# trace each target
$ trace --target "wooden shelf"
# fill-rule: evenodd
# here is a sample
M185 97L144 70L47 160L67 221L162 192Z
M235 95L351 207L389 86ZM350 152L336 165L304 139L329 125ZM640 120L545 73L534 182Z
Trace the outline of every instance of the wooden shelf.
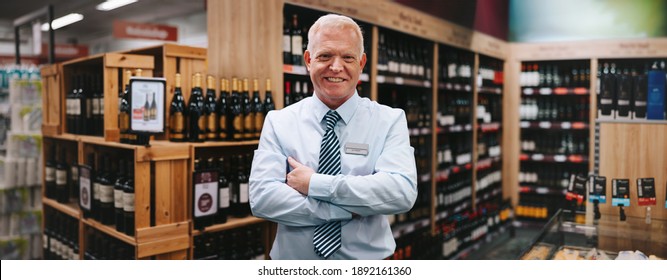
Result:
M437 132L438 134L447 133L470 132L472 131L472 124L456 124L454 125L441 126L437 127Z
M538 186L522 185L520 186L519 187L519 193L530 194L534 194L555 195L565 195L567 191L565 188L559 187L558 188L545 186Z
M494 164L502 161L502 157L500 156L496 156L494 157L487 157L480 159L477 160L476 170L480 171L485 170L491 168Z
M667 124L667 120L658 120L638 119L612 119L608 120L600 119L596 119L595 123L615 123L636 124Z
M449 90L463 92L472 92L472 86L469 84L450 83L446 82L439 82L438 84L438 88L442 90Z
M522 95L526 96L537 95L535 96L554 95L585 95L589 94L589 89L584 87L573 87L575 88L557 87L553 88L549 87L523 87L521 91Z
M228 217L227 223L213 225L205 228L204 230L193 230L192 235L195 236L202 235L202 234L215 232L233 229L248 226L254 224L265 222L266 220L252 216L241 218Z
M519 126L523 129L533 129L556 130L588 130L590 126L587 122L578 121L570 122L561 122L539 121L521 121Z
M193 146L195 148L199 148L220 147L224 147L245 146L259 145L259 140L246 140L244 141L213 141L198 143L187 143Z
M92 219L86 218L82 218L81 221L85 224L89 226L107 234L113 237L131 245L136 246L137 244L136 239L123 233L118 232L115 228L101 223Z
M588 159L587 155L569 154L570 155L560 154L552 154L534 153L530 154L524 153L520 153L520 161L546 162L551 163L588 163Z
M401 85L418 87L429 88L433 87L431 81L427 80L418 79L412 78L406 78L398 76L382 75L377 75L376 80L378 84L382 84Z
M47 197L42 197L42 201L44 205L47 205L51 207L76 219L80 219L80 211L79 207L76 203L72 203L62 204L52 199L46 198Z

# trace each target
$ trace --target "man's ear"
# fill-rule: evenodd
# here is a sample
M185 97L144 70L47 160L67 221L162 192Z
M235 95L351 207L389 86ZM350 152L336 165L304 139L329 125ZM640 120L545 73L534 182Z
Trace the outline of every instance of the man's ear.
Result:
M308 71L310 71L310 52L307 50L305 50L303 58L304 58L305 64L307 68Z
M360 69L364 70L362 69L364 68L367 61L367 57L365 53L363 53L360 60Z

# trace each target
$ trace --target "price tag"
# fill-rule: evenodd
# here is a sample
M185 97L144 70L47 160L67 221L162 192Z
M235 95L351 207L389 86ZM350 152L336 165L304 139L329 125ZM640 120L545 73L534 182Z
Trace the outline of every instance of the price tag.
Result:
M565 162L567 160L567 156L563 155L555 155L554 157L554 161L559 162Z
M376 79L378 83L385 83L386 79L385 76L379 75L378 75Z
M523 94L528 95L532 95L534 92L535 91L531 88L524 88L523 93Z
M539 91L540 94L543 95L551 95L552 93L552 89L550 88L540 88Z
M655 182L654 178L638 178L637 181L638 206L647 206L656 205Z
M464 88L465 91L470 92L471 90L471 86L469 85L465 85Z
M430 88L431 86L431 82L429 81L424 81L424 87Z
M630 194L629 179L612 179L612 206L630 206Z
M562 122L561 124L561 128L564 129L570 129L571 127L571 123L569 122Z
M399 85L403 85L404 83L404 79L401 77L396 77L394 81L395 83L395 84Z
M589 201L593 203L596 199L599 203L606 204L606 177L602 176L591 176L589 180Z
M545 121L541 122L540 121L539 126L540 128L547 129L551 128L551 123L549 122L543 122Z
M536 161L540 161L544 160L544 155L542 154L533 154L531 158Z
M529 128L530 126L530 122L525 121L521 121L520 123L520 127L523 128Z
M539 194L547 194L549 191L549 189L545 187L540 187L536 188L535 192Z
M360 76L360 80L364 82L368 82L370 79L369 80L369 75L366 73L362 73Z

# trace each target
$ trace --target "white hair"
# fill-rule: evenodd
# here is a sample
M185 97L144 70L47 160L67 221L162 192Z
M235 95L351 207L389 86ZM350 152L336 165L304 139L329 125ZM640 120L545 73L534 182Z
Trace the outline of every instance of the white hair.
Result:
M321 29L326 27L342 29L351 28L355 33L359 39L360 58L364 52L364 40L361 29L357 23L349 17L341 15L333 14L328 14L319 18L311 27L308 32L308 39L307 50L312 53L312 44L313 38Z

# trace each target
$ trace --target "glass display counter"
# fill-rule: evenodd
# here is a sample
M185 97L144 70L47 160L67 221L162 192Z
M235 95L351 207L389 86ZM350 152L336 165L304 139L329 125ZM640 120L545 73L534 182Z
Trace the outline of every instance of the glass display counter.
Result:
M533 241L530 247L526 248L521 255L520 259L530 260L575 259L644 259L644 257L651 259L667 259L667 221L654 219L647 223L645 218L627 217L626 221L621 221L618 216L603 216L599 219L586 219L584 213L578 213L574 215L569 211L561 209L547 222L541 232Z

